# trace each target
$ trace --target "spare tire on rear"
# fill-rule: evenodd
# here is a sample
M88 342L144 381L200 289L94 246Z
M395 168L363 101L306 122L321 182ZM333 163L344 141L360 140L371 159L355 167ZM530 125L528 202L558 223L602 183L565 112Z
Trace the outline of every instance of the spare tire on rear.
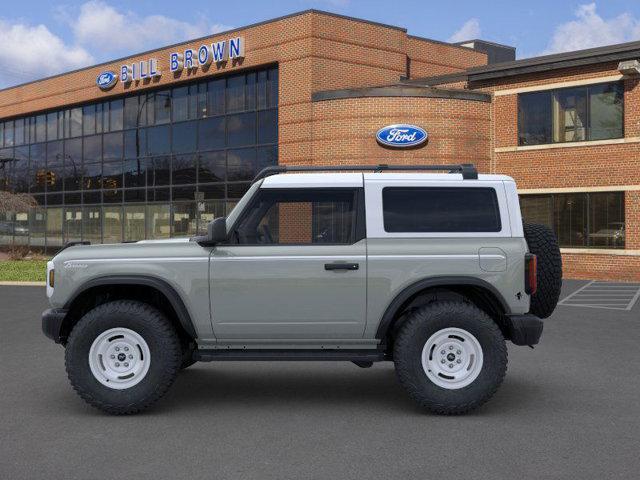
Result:
M524 235L528 245L530 253L535 254L537 258L537 290L531 298L530 312L540 318L547 318L552 314L558 302L562 284L562 260L557 239L552 230L545 225L524 223Z

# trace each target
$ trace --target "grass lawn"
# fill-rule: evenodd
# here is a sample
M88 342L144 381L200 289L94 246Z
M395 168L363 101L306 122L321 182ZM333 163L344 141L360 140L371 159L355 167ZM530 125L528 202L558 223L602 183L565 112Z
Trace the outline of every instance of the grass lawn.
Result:
M28 260L8 261L0 261L0 281L38 281L45 282L47 260Z

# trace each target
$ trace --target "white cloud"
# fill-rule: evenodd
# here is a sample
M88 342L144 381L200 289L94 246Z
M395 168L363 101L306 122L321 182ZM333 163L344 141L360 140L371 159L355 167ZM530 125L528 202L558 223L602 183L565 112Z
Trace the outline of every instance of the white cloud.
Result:
M82 4L78 11L63 7L54 7L52 17L58 23L69 27L70 39L64 39L44 25L33 26L20 21L0 20L0 88L86 66L114 58L187 40L230 29L227 25L212 23L203 18L194 22L183 21L160 15L142 16L130 11L121 11L100 0L91 0Z
M0 87L16 84L70 70L91 64L94 60L92 55L81 46L66 44L61 38L54 34L44 25L33 26L22 23L11 23L0 19Z
M480 38L481 34L481 30L479 20L475 18L472 18L465 22L460 29L455 32L448 40L449 42L453 43Z
M602 18L597 12L596 2L580 5L575 13L576 19L557 26L551 39L546 49L542 54L547 54L584 49L594 47L631 41L640 39L640 20L628 13L624 13L615 17L607 19Z
M220 24L212 24L203 19L196 22L185 22L161 15L140 16L130 11L125 12L119 11L101 0L92 0L82 5L76 19L67 17L77 42L97 52L104 53L116 52L125 54L191 39L226 30L231 27Z

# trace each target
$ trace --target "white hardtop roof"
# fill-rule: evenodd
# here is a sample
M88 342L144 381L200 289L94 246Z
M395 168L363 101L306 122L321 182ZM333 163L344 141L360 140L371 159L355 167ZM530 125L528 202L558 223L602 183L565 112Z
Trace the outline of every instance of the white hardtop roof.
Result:
M478 180L463 180L462 174L436 173L384 173L295 173L279 174L266 177L261 188L287 188L300 187L304 188L321 187L362 187L364 181L392 180L423 181L457 181L471 184L484 181L514 181L511 177L503 175L488 175L482 174L478 175Z

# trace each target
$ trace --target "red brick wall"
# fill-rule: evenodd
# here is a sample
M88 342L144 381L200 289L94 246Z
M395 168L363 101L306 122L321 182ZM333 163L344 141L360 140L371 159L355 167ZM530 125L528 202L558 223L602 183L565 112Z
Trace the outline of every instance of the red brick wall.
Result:
M624 79L625 111L625 137L630 143L551 148L513 151L494 151L492 155L492 170L497 173L509 175L515 179L521 189L562 188L573 188L640 185L640 143L635 141L640 134L640 88L638 79ZM575 278L640 280L640 255L630 251L631 255L613 255L593 253L563 253L565 278ZM471 88L489 92L618 75L617 64L611 63L500 79L495 81L472 84ZM495 148L516 148L518 139L517 122L517 93L494 96L492 104L492 137ZM640 192L628 190L625 194L626 240L626 250L640 250Z
M446 44L410 36L408 36L406 49L408 57L410 58L410 78L419 78L460 72L474 66L487 65L487 54L464 47Z
M625 194L625 214L626 224L625 245L626 249L636 250L640 250L640 191L627 191ZM638 269L638 273L640 274L640 269Z
M402 97L377 97L324 101L313 103L313 124L312 161L317 164L376 163L476 163L481 171L487 171L489 167L490 103L453 99ZM412 122L428 130L429 140L425 147L411 150L393 150L382 147L375 140L376 131L387 124Z
M563 253L563 268L564 278L575 279L579 279L621 281L632 281L636 282L640 280L640 256L611 255L601 254L583 254Z

